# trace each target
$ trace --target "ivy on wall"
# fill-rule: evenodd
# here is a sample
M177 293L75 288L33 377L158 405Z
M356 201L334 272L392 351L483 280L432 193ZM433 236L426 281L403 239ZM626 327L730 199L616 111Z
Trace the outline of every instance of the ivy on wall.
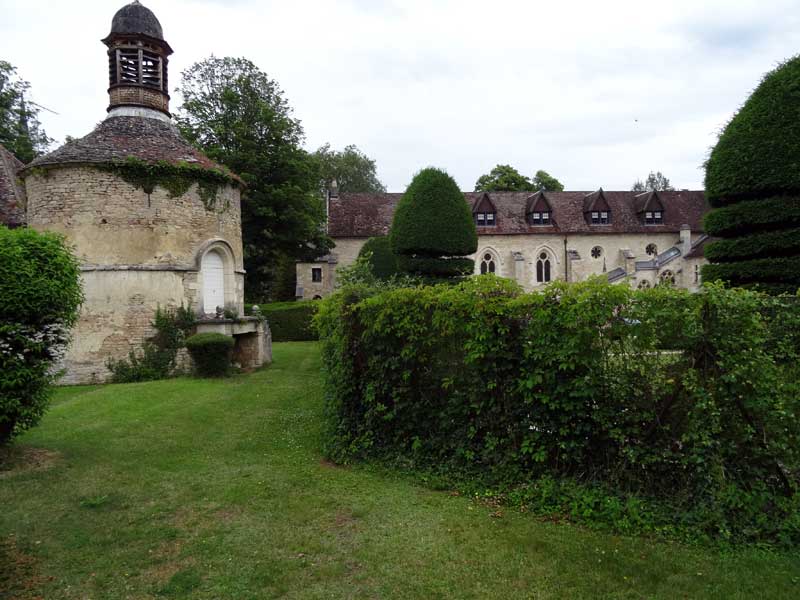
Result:
M100 170L114 174L149 195L159 186L166 190L170 198L177 198L187 193L194 183L198 183L198 195L208 211L214 210L219 192L222 187L236 183L234 177L221 169L212 169L184 162L174 163L163 161L151 163L135 157L128 157L123 161L97 166ZM230 207L227 201L222 210L226 210Z

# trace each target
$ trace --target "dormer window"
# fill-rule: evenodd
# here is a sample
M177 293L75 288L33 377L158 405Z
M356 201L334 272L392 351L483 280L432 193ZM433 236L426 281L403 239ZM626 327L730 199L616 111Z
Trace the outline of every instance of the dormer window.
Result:
M645 224L650 225L663 224L663 211L659 210L653 211L645 211Z
M476 226L481 227L491 227L496 226L496 208L487 194L485 193L479 197L473 205L473 212Z
M610 223L610 211L591 211L591 224L600 224L602 225Z
M535 212L531 213L531 224L536 225L550 225L551 221L549 211L544 211L540 212Z
M495 226L496 222L496 216L494 212L479 212L475 213L476 221L476 225L480 227L487 226Z
M603 225L610 224L611 220L611 207L605 196L602 188L596 192L586 195L583 200L583 207L584 217L587 223L593 225Z
M526 204L526 215L528 224L535 226L548 226L553 225L553 217L551 205L543 192L538 192L528 198Z

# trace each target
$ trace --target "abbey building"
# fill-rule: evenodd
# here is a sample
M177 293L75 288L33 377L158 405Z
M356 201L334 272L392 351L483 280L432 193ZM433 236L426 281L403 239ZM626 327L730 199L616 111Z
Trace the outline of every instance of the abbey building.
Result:
M529 291L555 280L580 281L594 275L606 276L610 282L623 283L636 287L649 287L662 283L694 290L700 285L700 266L704 263L703 248L708 238L704 233L702 221L707 208L703 191L627 192L600 190L592 192L469 192L463 194L472 211L478 234L478 251L473 256L476 274L490 272L515 280ZM403 194L332 194L328 197L328 232L337 244L333 252L313 263L301 263L297 265L298 297L309 299L330 294L336 286L336 270L353 263L369 237L387 235L395 208Z

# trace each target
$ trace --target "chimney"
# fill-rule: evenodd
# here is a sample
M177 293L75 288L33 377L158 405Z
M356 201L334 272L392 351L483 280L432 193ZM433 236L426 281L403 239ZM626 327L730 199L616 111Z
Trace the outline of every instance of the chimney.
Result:
M690 252L692 247L691 236L691 227L687 224L682 224L680 231L680 248L683 256L685 256Z

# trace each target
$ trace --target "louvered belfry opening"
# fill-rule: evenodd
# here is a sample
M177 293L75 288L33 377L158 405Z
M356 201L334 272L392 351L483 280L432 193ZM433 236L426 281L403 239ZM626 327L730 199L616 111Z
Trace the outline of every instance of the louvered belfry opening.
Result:
M157 17L148 9L135 1L120 9L114 17L110 34L103 41L108 48L110 110L119 107L143 107L157 110L169 116L168 73L168 58L172 51L169 45L163 38L163 32Z
M117 47L109 50L109 65L110 85L139 85L166 92L168 88L167 81L167 59L156 52L140 47Z

